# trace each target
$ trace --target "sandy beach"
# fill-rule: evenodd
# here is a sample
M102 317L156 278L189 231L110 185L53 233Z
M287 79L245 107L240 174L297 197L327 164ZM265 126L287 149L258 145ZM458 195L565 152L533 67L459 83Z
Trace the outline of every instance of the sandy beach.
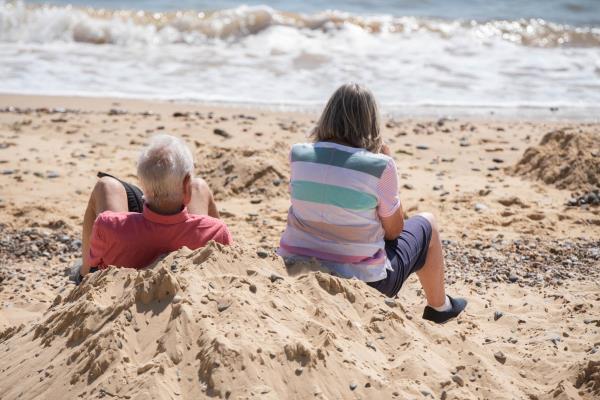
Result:
M288 198L288 153L290 144L303 141L318 115L262 109L120 99L0 95L0 399L126 398L131 399L225 398L232 399L341 399L600 399L600 198L594 192L600 181L600 123L482 118L384 118L383 133L395 157L400 175L402 204L408 215L429 210L438 217L443 234L449 293L466 296L470 306L458 319L440 327L420 319L425 302L416 278L412 276L395 300L387 299L360 281L339 279L299 264L288 271L275 252L287 219ZM138 152L152 135L165 132L184 138L196 156L197 174L211 185L222 217L234 235L235 245L228 248L213 244L195 251L181 249L143 271L112 269L93 275L76 288L64 273L80 256L80 229L87 200L99 170L136 183L135 164Z

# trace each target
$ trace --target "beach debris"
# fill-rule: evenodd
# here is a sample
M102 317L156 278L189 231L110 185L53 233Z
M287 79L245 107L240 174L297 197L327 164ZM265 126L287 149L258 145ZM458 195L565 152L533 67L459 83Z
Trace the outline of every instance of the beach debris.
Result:
M214 134L218 136L228 139L232 137L233 136L226 131L220 128L215 128L213 131Z

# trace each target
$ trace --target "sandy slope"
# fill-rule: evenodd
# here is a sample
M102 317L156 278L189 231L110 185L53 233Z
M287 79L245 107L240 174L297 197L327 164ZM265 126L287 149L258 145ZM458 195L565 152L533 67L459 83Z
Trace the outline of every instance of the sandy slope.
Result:
M3 398L200 398L212 396L234 398L505 398L592 399L600 395L600 219L598 207L565 207L567 200L586 191L581 182L567 191L530 178L522 178L503 168L516 165L528 147L537 145L546 133L558 130L591 136L590 155L600 131L598 124L471 120L386 120L384 132L396 156L402 182L401 197L406 211L429 210L437 214L443 228L451 293L462 294L471 300L466 315L442 327L420 320L423 301L416 279L411 279L395 301L388 301L361 282L342 280L295 266L291 276L273 252L285 223L287 206L287 148L291 142L304 140L314 115L117 100L5 96L0 98L0 305L0 392ZM135 155L149 135L164 131L183 136L195 150L199 172L212 186L224 218L237 238L235 248L212 245L203 250L175 252L146 271L110 270L93 276L77 289L69 284L62 271L76 258L79 225L96 170L104 170L134 181Z

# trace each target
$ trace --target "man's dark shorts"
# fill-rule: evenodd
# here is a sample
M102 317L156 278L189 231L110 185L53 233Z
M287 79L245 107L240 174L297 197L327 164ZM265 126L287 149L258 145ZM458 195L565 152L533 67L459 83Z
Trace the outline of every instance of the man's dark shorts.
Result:
M106 177L110 177L115 179L121 183L125 189L127 195L128 209L129 212L143 213L143 193L140 188L132 184L123 181L111 175L101 172L100 171L97 175L98 178Z
M422 268L425 262L432 234L432 228L430 223L425 217L419 216L415 216L405 220L403 231L396 240L386 240L385 245L385 249L393 271L387 271L387 278L380 281L367 283L389 297L394 297L399 291L402 285L410 275Z

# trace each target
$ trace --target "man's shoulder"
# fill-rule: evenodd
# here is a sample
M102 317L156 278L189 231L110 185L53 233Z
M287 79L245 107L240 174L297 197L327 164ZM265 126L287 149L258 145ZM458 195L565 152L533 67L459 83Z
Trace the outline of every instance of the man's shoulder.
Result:
M121 227L125 224L135 223L138 221L143 219L142 213L128 212L124 212L104 211L98 215L96 219L95 224L102 228Z
M227 229L227 226L222 220L206 215L189 214L189 219L196 227L201 228L212 227L216 228Z

